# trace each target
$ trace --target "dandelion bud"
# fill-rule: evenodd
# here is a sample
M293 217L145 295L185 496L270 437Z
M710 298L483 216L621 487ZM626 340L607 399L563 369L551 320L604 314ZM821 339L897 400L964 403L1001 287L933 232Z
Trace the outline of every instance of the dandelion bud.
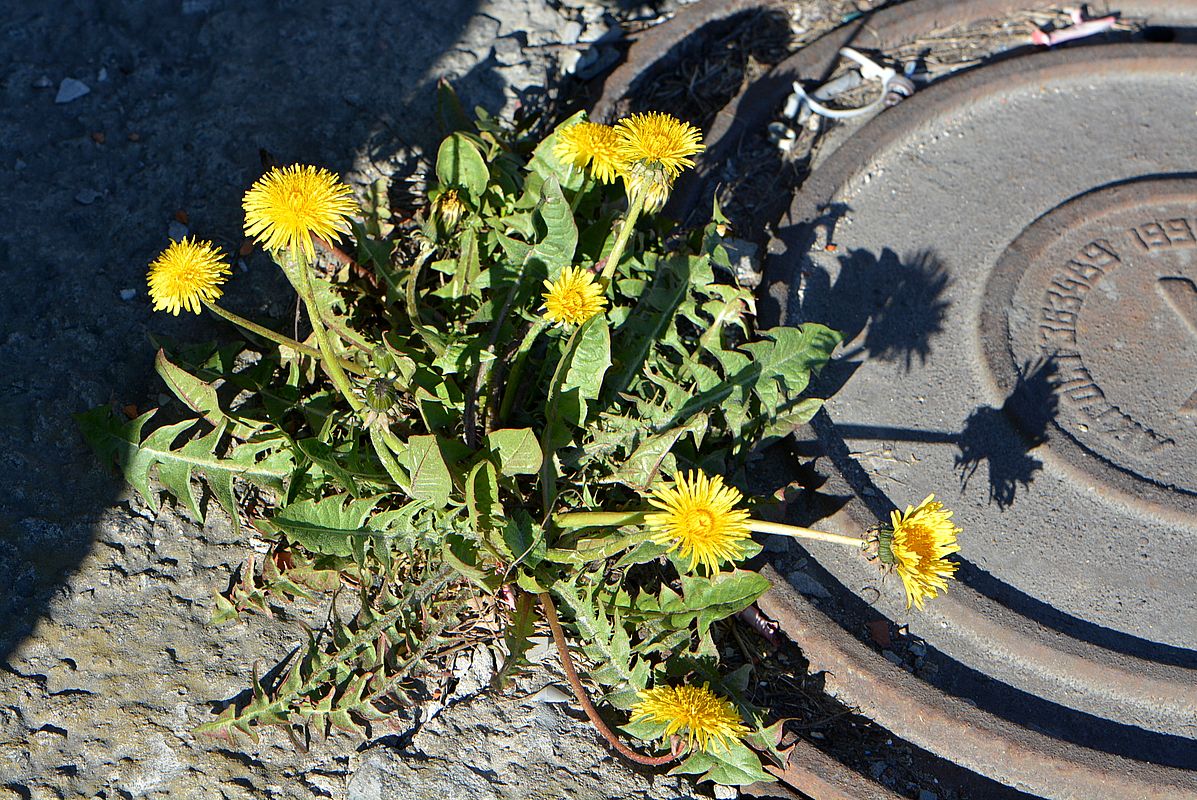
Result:
M392 384L388 381L381 379L374 379L367 384L364 391L366 404L373 411L379 413L385 413L393 407L397 398Z

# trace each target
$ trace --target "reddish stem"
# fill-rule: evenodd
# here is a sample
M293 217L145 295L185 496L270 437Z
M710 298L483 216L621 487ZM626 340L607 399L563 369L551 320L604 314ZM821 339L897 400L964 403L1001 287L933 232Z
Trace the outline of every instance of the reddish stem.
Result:
M680 756L680 752L672 752L656 757L645 756L633 750L621 741L599 716L577 674L568 647L564 632L557 617L555 606L548 593L540 593L539 598L559 653L566 676L578 701L592 724L615 750L630 760L643 765L658 766L666 764Z

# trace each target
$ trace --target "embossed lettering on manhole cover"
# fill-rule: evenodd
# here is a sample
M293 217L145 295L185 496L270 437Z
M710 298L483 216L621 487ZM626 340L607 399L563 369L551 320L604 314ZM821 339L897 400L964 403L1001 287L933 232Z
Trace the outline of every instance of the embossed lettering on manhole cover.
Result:
M982 332L988 364L1001 387L1013 391L1019 376L1036 365L1051 364L1057 406L1047 447L1070 467L1114 489L1128 490L1145 501L1183 511L1197 493L1197 472L1193 468L1197 454L1197 181L1147 180L1095 191L1064 205L1037 220L1005 252L991 278L992 303L982 313ZM1014 406L1014 413L1023 429L1036 430L1038 408Z

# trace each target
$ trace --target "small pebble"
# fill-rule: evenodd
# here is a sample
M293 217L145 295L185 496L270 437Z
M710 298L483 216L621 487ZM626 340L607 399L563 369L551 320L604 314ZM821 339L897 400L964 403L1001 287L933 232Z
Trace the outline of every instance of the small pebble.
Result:
M561 42L564 44L573 44L577 42L583 31L583 24L574 20L566 23L561 32Z
M137 293L135 289L124 289L119 292L121 300L126 301L133 300Z
M716 783L713 790L714 797L718 800L734 800L739 797L739 792L735 787L725 786Z
M554 685L547 685L535 694L529 699L542 703L551 704L557 704L570 702L573 699L571 695Z
M15 160L13 167L14 171L21 171L27 168L27 163L22 159L19 158Z
M108 73L107 69L102 67L99 71L97 77L97 82L106 82L108 79Z
M101 193L90 189L80 190L76 195L74 199L79 203L83 205L89 205L95 202L101 195Z
M174 241L180 241L189 234L189 230L187 226L176 220L172 219L168 227L168 237Z
M55 99L55 103L60 104L68 103L78 99L90 93L90 87L81 81L70 77L62 79Z
M825 599L830 597L829 591L818 581L805 572L799 571L795 571L787 574L787 581L797 590L802 594L820 599Z
M33 84L33 88L44 89L52 88L52 82L48 76L43 75L36 79Z

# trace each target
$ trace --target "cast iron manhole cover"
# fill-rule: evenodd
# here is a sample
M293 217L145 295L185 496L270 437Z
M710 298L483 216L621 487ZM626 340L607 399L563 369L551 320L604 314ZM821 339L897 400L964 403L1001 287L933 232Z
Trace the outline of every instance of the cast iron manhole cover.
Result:
M847 333L838 358L824 376L831 422L815 427L860 501L848 509L857 531L888 510L937 494L964 528L961 580L922 613L907 613L898 583L879 587L876 571L852 553L826 545L807 548L839 582L928 643L949 667L929 680L1002 716L1086 748L1175 768L1197 767L1197 356L1197 52L1189 46L1113 44L1029 55L985 66L938 82L870 122L823 160L796 197L782 238L787 252L772 259L767 274L787 324L818 320Z

